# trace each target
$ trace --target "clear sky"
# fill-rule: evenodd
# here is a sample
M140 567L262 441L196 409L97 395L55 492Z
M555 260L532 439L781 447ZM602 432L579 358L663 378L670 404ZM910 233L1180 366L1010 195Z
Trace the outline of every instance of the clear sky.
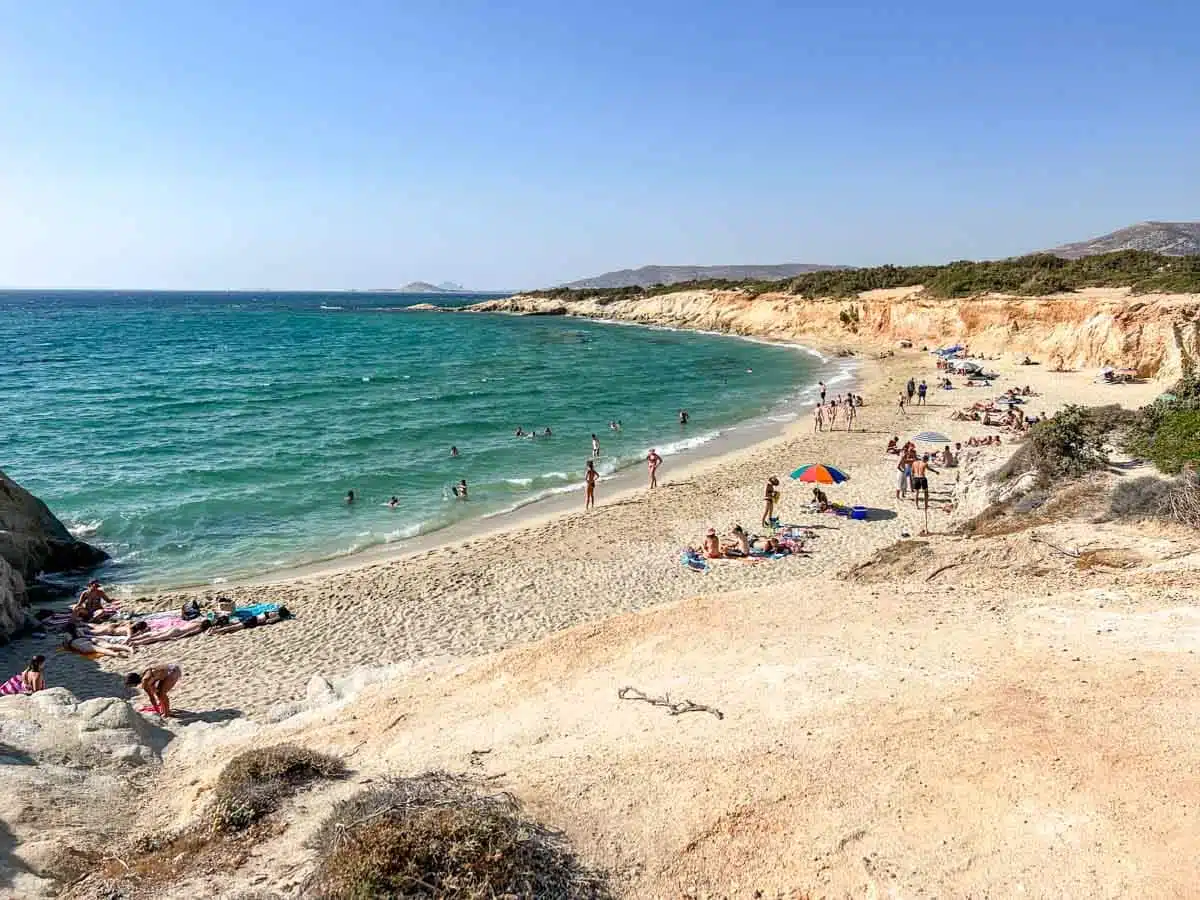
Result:
M175 2L128 0L8 0L0 18L0 285L177 288L366 288L451 279L479 289L540 286L642 264L930 262L1009 255L1090 236L1145 219L1200 220L1200 3L1091 0L800 3L513 0L446 0Z

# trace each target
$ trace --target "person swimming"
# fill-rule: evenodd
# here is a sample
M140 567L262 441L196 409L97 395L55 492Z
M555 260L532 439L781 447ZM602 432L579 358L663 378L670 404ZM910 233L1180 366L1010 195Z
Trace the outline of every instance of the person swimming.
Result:
M679 424L682 426L687 425L689 420L689 413L685 410L679 410Z
M349 505L353 504L355 500L355 493L353 490L349 490L346 495L345 500L345 504Z
M393 495L389 500L387 505L391 508L396 508L399 504L398 497Z
M460 454L458 449L456 446L452 446L450 450L450 456L453 458L457 458Z
M465 478L453 487L453 494L460 500L468 500L468 488L466 479Z
M551 428L548 425L543 432L543 436L548 437L552 436Z
M514 433L514 436L521 437L527 436L524 430L522 426L518 426Z

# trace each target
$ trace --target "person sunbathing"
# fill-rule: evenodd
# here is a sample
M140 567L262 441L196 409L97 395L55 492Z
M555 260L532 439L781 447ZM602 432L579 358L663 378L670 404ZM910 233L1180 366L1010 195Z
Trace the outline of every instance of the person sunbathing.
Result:
M0 696L5 696L21 694L30 694L45 689L44 671L45 657L39 654L31 658L25 669L20 673L0 684Z
M703 549L704 555L711 559L720 558L722 554L720 541L714 528L709 528L706 533L703 544Z
M176 626L160 631L140 635L129 639L129 645L135 647L185 638L199 634L209 629L212 624L206 617L188 623L184 625Z
M87 625L82 629L87 637L106 637L111 642L122 642L132 637L149 631L149 623L143 620L115 622Z
M220 635L246 629L277 623L291 618L291 613L286 607L280 606L278 610L264 612L253 616L235 617L231 620L229 616L218 616L212 628L207 631L211 635Z
M106 604L111 605L113 601L102 588L100 581L92 579L71 609L73 617L84 622L94 621L98 622L112 615L112 611L105 609Z
M65 629L66 633L62 646L67 649L86 655L90 654L113 657L127 656L132 653L132 649L124 644L108 640L101 636L97 636L93 639L80 631L74 623L69 623Z
M722 548L725 556L731 558L749 557L750 553L750 546L748 536L744 530L740 525L735 525L732 530L731 535L731 540L727 542Z

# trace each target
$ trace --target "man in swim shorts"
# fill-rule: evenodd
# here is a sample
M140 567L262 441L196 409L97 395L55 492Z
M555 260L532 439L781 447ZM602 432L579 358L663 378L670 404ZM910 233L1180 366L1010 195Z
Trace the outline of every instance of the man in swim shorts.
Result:
M105 610L105 604L112 604L112 600L102 588L100 581L92 579L87 587L80 595L77 602L72 608L72 614L82 622L101 622L111 614Z
M914 504L919 506L922 492L924 493L925 504L924 508L928 511L929 503L928 471L939 472L929 465L929 455L924 453L923 457L913 460L911 481L914 497Z

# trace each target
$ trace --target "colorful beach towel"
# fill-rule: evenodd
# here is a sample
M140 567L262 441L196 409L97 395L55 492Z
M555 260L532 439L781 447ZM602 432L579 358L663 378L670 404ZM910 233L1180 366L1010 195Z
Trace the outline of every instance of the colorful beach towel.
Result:
M266 603L258 603L235 609L230 615L233 618L244 620L267 613L277 612L280 608L280 604Z
M23 694L27 693L23 676L18 673L0 685L0 696L9 696Z
M84 652L68 646L60 646L56 648L56 652L63 653L72 653L93 661L100 659L102 654L91 652Z
M695 551L690 549L685 549L681 556L681 561L684 566L695 571L706 572L709 567L708 561L702 555Z

